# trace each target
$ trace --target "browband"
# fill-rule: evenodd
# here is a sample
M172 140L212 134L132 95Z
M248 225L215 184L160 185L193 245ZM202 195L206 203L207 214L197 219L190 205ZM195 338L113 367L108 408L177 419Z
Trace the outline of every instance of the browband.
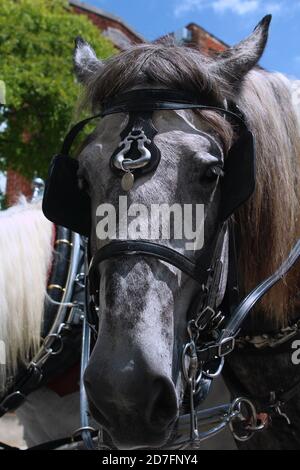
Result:
M247 126L242 113L236 104L231 104L232 112L219 106L214 106L217 104L216 100L201 94L198 98L187 92L174 90L148 89L134 90L118 95L111 99L104 101L102 107L102 111L99 113L83 120L74 125L67 134L63 142L61 150L62 155L69 155L70 149L76 137L89 122L100 117L104 117L111 114L137 112L142 112L160 110L169 110L196 109L216 111L224 115L237 122L242 129L247 130Z
M138 109L142 111L145 109L144 105L149 106L149 109L153 109L153 106L160 106L163 102L188 104L201 102L201 104L211 106L218 105L220 104L212 94L202 93L196 95L186 91L162 89L138 89L125 92L117 95L104 101L102 105L102 110L104 115L109 114L112 107L126 107L129 111Z
M103 117L112 114L134 112L134 113L161 110L199 109L216 111L226 115L237 122L243 129L247 129L247 125L245 121L242 113L236 105L232 103L230 107L232 111L222 108L219 102L209 96L202 94L198 97L186 92L174 90L154 89L137 89L116 96L103 102L101 116Z

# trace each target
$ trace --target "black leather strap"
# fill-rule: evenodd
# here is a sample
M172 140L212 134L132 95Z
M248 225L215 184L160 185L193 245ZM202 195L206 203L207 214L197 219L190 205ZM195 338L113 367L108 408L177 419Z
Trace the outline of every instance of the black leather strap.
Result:
M102 113L99 113L83 120L74 125L67 134L63 142L60 154L67 156L69 155L70 149L74 141L77 136L86 125L93 120L99 117L101 117Z
M130 240L126 241L113 241L97 251L91 261L89 269L90 293L94 296L99 289L98 280L98 268L100 263L106 260L123 255L141 255L155 258L166 262L176 267L196 281L200 283L204 280L197 264L185 256L175 250L163 245L148 241L143 241Z
M198 109L216 111L227 116L238 123L241 128L247 130L247 126L238 108L232 108L232 112L219 106L215 106L217 103L215 99L206 94L196 97L188 93L176 90L140 89L142 90L134 90L117 96L103 103L102 112L85 119L74 125L67 134L63 142L60 154L67 156L75 139L84 127L93 120L110 114L134 112L149 112L157 110L169 110L192 109Z
M300 240L298 240L287 258L275 273L261 283L251 292L248 295L233 312L221 336L220 341L233 336L237 335L242 324L248 314L256 303L282 278L283 278L296 262L300 255Z
M103 115L111 114L111 110L114 108L123 107L132 110L138 109L139 110L146 110L145 106L151 110L153 106L160 106L163 102L187 104L201 102L201 104L211 106L218 105L221 103L216 100L215 96L207 91L196 95L182 90L156 89L138 89L119 94L103 102L102 109Z
M293 398L297 395L299 394L300 388L300 381L299 381L289 389L280 393L279 392L276 396L279 402L280 402L283 404L287 403Z
M300 254L300 239L295 245L288 257L275 273L264 281L249 294L237 307L232 313L229 318L217 341L205 344L201 347L197 349L197 355L199 362L205 363L217 358L221 358L232 352L235 346L235 338L239 332L241 326L246 317L257 302L289 271L299 258Z
M5 395L1 400L0 405L0 418L9 411L17 409L26 399L27 395L37 388L41 381L43 376L42 372L39 368L35 367L30 367L30 369L26 369L19 373L15 384Z
M55 238L54 247L51 270L47 283L47 292L51 299L59 303L62 299L65 285L67 281L68 269L72 247L71 240L71 230L61 226L55 226ZM45 338L49 332L53 324L53 320L55 319L57 311L57 305L49 301L49 298L46 297L44 303L44 313L41 334L42 338Z
M267 414L278 416L278 409L276 412L276 404L282 407L299 394L300 388L300 381L297 381L293 386L286 390L274 391L273 394L273 398L271 401L271 393L266 396L260 396L249 394L249 392L236 373L231 367L230 363L226 362L224 368L224 375L225 382L231 392L238 396L248 397L253 402L260 413L269 413ZM273 350L267 353L278 354L277 348L272 348ZM256 353L260 354L260 361L263 354L264 356L265 350L259 351ZM283 353L282 349L280 353L281 354Z
M240 116L230 111L220 107L212 106L205 105L201 104L177 102L166 102L148 103L141 102L143 103L134 103L130 106L127 104L115 106L112 106L102 111L102 117L112 114L134 112L145 111L168 110L177 110L188 109L199 110L216 111L228 117L232 120L238 123L241 128L245 130L248 130L247 124Z
M231 217L228 222L229 234L229 243L228 266L228 271L226 291L224 302L225 302L225 311L232 313L238 305L239 301L239 287L238 264L236 240L236 236L234 222Z

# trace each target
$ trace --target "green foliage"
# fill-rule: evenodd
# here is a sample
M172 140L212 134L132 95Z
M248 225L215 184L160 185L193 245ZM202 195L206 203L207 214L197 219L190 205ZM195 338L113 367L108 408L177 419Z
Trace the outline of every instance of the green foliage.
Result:
M1 104L4 105L5 103L5 93L6 95L5 89L5 85L4 81L0 80L0 106Z
M73 111L80 89L74 78L72 56L74 45L74 38L79 35L92 44L98 56L103 59L108 57L116 52L111 42L102 36L96 26L84 15L74 14L65 0L0 0L0 79L4 81L6 86L6 106L0 113L0 170L15 169L30 178L35 174L45 177L52 154L57 151L71 121Z

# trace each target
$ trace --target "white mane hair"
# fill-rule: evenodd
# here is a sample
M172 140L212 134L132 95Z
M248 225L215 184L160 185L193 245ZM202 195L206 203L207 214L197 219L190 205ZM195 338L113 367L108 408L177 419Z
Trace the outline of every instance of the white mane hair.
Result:
M52 224L43 215L40 202L29 203L22 196L18 204L0 213L0 254L1 258L0 281L0 340L4 342L6 355L6 367L1 367L0 382L0 391L4 389L7 379L15 373L19 362L26 363L37 350L40 344L40 336L48 273L52 255Z
M299 122L300 124L300 80L291 80L292 97L294 105L296 109L296 112L298 116Z

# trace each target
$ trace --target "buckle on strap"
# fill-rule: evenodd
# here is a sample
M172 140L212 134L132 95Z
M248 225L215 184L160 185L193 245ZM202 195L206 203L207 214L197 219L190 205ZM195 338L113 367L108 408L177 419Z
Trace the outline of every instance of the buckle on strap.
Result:
M218 355L219 357L223 357L229 354L234 350L235 344L235 338L233 337L230 337L222 339L218 346Z
M197 355L199 362L205 363L218 358L223 358L234 350L235 344L235 337L228 337L223 339L219 342L209 345L204 345L207 346L199 350L197 347Z

